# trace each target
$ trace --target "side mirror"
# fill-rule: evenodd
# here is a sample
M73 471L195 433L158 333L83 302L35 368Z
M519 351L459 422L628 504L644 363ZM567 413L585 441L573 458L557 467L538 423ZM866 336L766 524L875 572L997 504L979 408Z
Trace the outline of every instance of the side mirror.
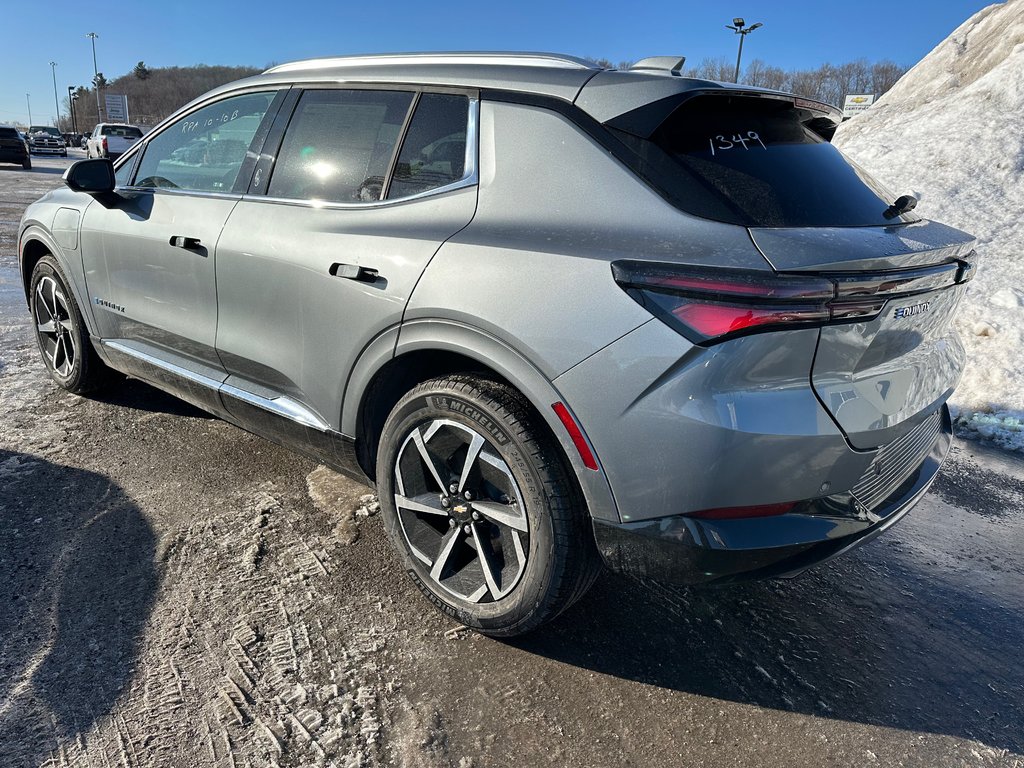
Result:
M113 192L116 184L113 166L109 159L100 158L81 160L76 162L67 169L62 178L65 184L74 191L84 192L88 194L101 194Z

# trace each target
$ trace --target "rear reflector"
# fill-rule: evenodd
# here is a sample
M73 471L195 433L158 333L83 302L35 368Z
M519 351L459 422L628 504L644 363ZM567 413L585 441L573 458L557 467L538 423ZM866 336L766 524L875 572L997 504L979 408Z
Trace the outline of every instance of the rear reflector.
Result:
M687 517L712 520L741 519L765 517L781 515L791 511L797 506L797 502L787 502L774 504L740 507L729 507L712 509L689 513Z
M552 408L566 429L586 468L597 471L598 467L596 460L579 427L564 404L560 402L552 403Z

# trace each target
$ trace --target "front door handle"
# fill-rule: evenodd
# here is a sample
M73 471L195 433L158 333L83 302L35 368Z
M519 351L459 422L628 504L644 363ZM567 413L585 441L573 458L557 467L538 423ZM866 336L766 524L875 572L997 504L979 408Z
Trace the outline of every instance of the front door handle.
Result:
M333 263L328 272L333 276L365 282L375 282L379 275L378 270L353 264Z
M183 236L171 236L169 242L170 246L181 248L187 250L198 250L201 246L201 240L198 238Z

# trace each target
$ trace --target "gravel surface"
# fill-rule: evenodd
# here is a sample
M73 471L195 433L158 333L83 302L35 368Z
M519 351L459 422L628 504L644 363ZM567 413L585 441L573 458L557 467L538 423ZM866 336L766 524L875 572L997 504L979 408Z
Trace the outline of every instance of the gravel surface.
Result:
M933 491L901 525L864 547L795 580L699 592L603 576L586 598L551 626L516 642L499 642L454 628L432 609L395 565L370 490L137 382L128 380L89 400L65 394L47 379L33 342L16 265L16 228L25 205L56 184L68 160L36 158L33 172L0 165L0 730L0 764L7 766L435 766L1024 766L1024 458L959 442Z

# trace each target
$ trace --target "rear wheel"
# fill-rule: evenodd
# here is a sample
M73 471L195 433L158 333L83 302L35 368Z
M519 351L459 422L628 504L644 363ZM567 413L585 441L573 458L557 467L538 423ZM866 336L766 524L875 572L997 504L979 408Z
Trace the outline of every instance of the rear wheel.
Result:
M521 635L558 615L588 590L600 567L587 512L556 443L519 393L506 385L478 377L456 376L423 383L401 399L387 419L378 456L377 483L387 528L414 582L439 609L463 624L491 636Z
M31 157L27 154L22 162L22 166L24 170L31 170L32 166Z
M45 364L52 378L64 389L79 394L95 390L104 383L109 370L97 356L92 346L79 309L56 260L50 255L45 255L36 265L32 272L30 305L36 330L36 339Z

